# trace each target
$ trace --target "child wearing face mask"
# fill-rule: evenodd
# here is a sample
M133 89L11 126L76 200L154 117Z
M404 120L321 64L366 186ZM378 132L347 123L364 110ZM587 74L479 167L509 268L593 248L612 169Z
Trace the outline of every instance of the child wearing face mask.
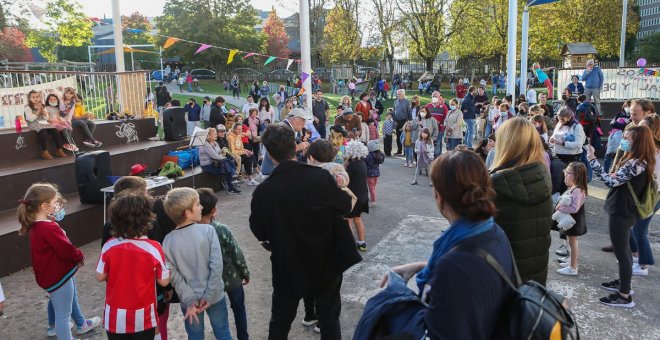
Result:
M548 141L548 130L545 121L544 117L540 115L535 115L530 119L532 122L535 128L540 135L547 144Z
M85 319L80 310L77 299L75 273L84 263L84 254L71 243L63 229L57 224L66 216L63 206L64 200L56 187L48 183L35 183L28 189L23 199L18 200L17 218L21 226L19 234L24 235L29 235L33 269L37 284L49 294L50 299L48 309L48 336L55 336L59 339L72 339L70 318L73 318L77 327L77 334L80 335L88 332L100 325L101 321L99 317Z
M46 99L46 104L47 104L45 109L48 115L48 121L62 136L64 141L63 148L69 151L77 153L78 149L73 142L70 134L73 128L71 124L69 124L65 118L61 117L60 112L60 100L56 94L49 94Z
M494 124L493 129L494 133L506 120L513 118L513 114L510 112L510 108L508 103L502 103L499 108L499 115L494 118Z

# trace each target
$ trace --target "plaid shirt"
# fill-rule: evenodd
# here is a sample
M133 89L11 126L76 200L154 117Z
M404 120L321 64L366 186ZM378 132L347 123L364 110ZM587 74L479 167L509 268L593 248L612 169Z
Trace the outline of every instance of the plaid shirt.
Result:
M384 135L392 135L395 128L395 122L392 120L385 120L383 124L382 130Z

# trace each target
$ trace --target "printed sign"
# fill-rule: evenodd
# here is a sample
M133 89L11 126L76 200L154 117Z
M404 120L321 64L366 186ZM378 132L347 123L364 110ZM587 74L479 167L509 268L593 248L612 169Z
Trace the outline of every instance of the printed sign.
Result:
M623 100L635 98L646 98L652 100L660 100L660 69L636 68L619 68L617 69L603 69L604 79L604 83L600 93L601 100ZM559 70L556 89L558 98L561 98L562 91L571 83L571 77L574 75L581 77L583 70Z

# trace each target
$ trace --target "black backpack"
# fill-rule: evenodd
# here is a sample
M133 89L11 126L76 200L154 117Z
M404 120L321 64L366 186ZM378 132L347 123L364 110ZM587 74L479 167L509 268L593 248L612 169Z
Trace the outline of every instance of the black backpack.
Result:
M496 259L490 254L482 249L469 249L460 246L456 247L480 257L486 261L515 292L515 296L505 304L504 308L501 312L494 338L499 339L526 339L530 340L539 339L579 339L578 326L573 316L562 303L564 299L561 295L550 291L542 285L534 281L522 282L514 259L513 267L516 282L514 284Z
M592 103L588 102L586 106L585 110L583 114L583 117L586 122L592 123L592 124L596 122L597 114L597 110L596 106Z

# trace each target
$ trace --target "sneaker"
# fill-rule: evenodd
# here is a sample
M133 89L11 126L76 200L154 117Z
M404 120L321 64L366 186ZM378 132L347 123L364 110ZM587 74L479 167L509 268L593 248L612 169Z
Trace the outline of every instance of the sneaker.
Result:
M417 181L414 181L410 184L413 185L417 185L418 184Z
M74 152L74 147L70 144L64 144L63 147L65 149L68 151Z
M308 326L312 326L318 323L318 319L317 316L308 316L306 314L302 322L302 325L308 327Z
M367 244L364 242L357 244L357 248L358 250L363 252L367 250Z
M242 193L241 192L241 191L236 189L232 189L234 190L230 190L229 189L228 194L233 195Z
M70 145L72 149L71 151L74 152L78 152L79 150L79 148L74 144L72 144Z
M557 274L558 273L562 275L573 276L577 276L578 272L578 270L573 268L569 266L564 266L566 267L557 270Z
M633 263L639 263L639 258L634 256L632 257Z
M599 301L604 304L610 306L615 307L633 308L635 305L631 295L627 298L623 297L617 292L606 297L600 298Z
M618 279L617 279L610 282L601 283L601 288L611 291L618 292L620 288L620 283ZM629 293L630 295L634 295L634 291L631 289Z
M96 147L96 143L95 145L94 141L90 140L86 140L82 143L86 146L91 148Z
M562 245L556 249L555 252L556 254L560 256L564 256L564 257L569 255L569 253L570 253L568 249L565 245Z
M100 325L101 323L101 318L99 317L94 317L90 319L86 319L85 322L82 327L77 327L77 334L80 335L84 334L89 332Z
M569 266L570 264L570 262L563 262L559 263L559 266L563 268L565 268Z
M561 257L557 258L557 261L560 263L568 262L570 261L570 257L566 256L567 257Z
M614 250L613 251L613 246L611 245L607 246L605 246L600 249L604 252L613 252Z
M95 146L96 148L97 146L97 148L102 146L102 142L101 142L97 140L93 140L93 142Z
M641 268L641 265L637 264L639 263L634 263L632 267L633 271L633 275L643 276L647 276L648 274L648 267L646 268Z
M407 162L403 164L404 167L408 167L408 163Z
M48 326L47 331L47 336L50 337L55 337L57 335L55 329L56 328L50 328L52 327ZM70 328L73 328L74 325L72 321L69 321L69 324Z
M245 183L249 186L258 186L260 183L254 180L250 180Z

